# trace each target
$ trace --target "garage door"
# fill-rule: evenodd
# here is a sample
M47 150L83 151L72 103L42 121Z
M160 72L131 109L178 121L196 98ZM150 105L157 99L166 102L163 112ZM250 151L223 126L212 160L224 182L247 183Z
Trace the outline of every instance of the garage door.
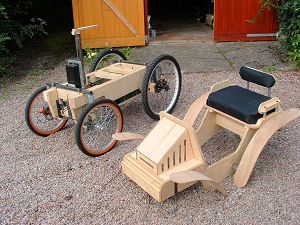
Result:
M266 9L253 25L246 20L251 20L255 17L261 6L260 1L258 0L215 0L215 23L214 36L216 41L244 41L267 40L275 40L274 34L278 32L278 26L276 12L274 9Z
M86 31L82 31L82 44L85 49L87 47L94 48L128 46L134 46L145 45L145 36L144 13L144 0L72 0L73 9L74 25L76 27L80 27L89 25L98 24L100 28L93 29Z

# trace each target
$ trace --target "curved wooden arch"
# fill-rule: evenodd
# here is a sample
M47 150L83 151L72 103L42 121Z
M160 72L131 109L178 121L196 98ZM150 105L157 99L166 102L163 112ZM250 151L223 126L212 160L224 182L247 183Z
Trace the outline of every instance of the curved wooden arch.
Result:
M290 122L300 116L300 110L294 109L290 109L280 113L272 119L264 124L262 127L260 127L253 137L251 141L245 151L234 177L234 182L236 186L240 187L244 187L247 183L251 174L256 163L258 158L263 150L264 147L268 141L276 131Z
M208 92L198 98L197 100L193 102L191 106L189 108L183 120L185 122L192 126L193 126L194 123L202 109L206 106L206 102L208 97L211 92Z

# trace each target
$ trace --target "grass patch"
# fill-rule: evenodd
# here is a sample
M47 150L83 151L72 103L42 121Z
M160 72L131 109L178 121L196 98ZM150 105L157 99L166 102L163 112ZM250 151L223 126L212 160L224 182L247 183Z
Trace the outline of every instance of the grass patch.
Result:
M0 88L0 100L8 100L10 96L9 97L9 93L7 89L5 88Z
M38 68L33 68L29 69L29 71L27 72L27 76L33 77L37 77L41 76L41 75L43 72L43 70Z
M270 66L266 66L264 69L265 72L270 73L277 71L276 70L275 66L273 65L268 65Z

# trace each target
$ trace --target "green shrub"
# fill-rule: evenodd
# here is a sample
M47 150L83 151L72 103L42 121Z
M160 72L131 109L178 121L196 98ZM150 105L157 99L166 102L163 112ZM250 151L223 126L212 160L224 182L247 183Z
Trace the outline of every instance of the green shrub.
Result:
M42 35L46 33L44 29L40 24L30 23L30 18L27 14L28 5L28 1L22 1L18 0L15 4L10 4L12 2L0 3L0 75L5 74L11 72L13 68L14 58L11 53L13 51L19 48L22 48L24 44L27 40L36 36Z
M300 67L300 0L288 0L280 5L279 8L279 14L280 32L282 36L283 34L282 44L283 46L288 52L289 57L295 62L298 67Z
M97 55L101 53L101 52L105 50L105 48L101 49L97 49L93 48L93 49L88 46L87 47L85 50L85 56L84 54L85 62L89 65L95 59ZM129 60L131 59L132 53L134 49L133 47L125 47L121 49L118 49L123 53L125 57Z

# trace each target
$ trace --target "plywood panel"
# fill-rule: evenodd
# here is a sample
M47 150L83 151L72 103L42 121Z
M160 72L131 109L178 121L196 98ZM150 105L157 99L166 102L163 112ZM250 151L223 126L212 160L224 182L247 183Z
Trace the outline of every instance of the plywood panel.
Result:
M215 0L215 17L214 36L216 41L247 41L270 40L275 40L275 37L247 37L247 34L263 34L276 33L278 30L277 15L275 9L266 10L259 16L254 24L247 22L247 20L251 20L255 17L261 6L260 1L256 0Z
M83 31L82 32L82 44L84 48L89 47L93 48L112 47L145 45L145 34L144 11L144 0L72 0L73 7L74 25L76 27L80 27L89 25L98 24L99 28Z

